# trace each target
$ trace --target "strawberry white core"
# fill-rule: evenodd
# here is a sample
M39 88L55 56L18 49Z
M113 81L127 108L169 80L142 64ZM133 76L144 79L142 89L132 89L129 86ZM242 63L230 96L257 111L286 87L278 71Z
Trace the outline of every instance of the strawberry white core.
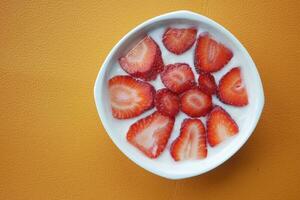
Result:
M182 147L179 153L181 160L186 160L190 159L192 160L197 159L198 150L198 146L199 140L198 135L200 134L198 128L196 124L192 125L188 128L187 139L185 139L182 145Z
M120 59L120 63L125 70L129 73L134 73L138 72L142 73L147 71L151 68L155 58L157 47L154 41L149 37L146 37L138 43L128 52L126 56Z
M158 117L150 123L148 127L144 129L135 137L135 141L146 149L151 149L151 150L154 155L158 148L157 144L157 140L160 138L160 134L164 132L163 129L168 125L169 121L169 120L167 117L161 116L159 117Z
M136 90L133 88L123 85L115 85L110 88L111 102L112 107L119 109L125 109L125 110L133 107L137 105L142 99L138 94Z
M203 96L196 94L190 94L188 97L188 99L189 105L195 108L203 107L203 103L201 102L204 102Z
M216 59L220 49L217 43L213 42L212 41L208 47L208 62L211 63L215 62Z
M216 134L217 134L219 139L222 141L226 139L228 136L229 138L228 133L229 132L230 132L226 126L220 122L217 126L216 129Z
M175 70L171 72L170 71L169 77L170 75L170 78L178 84L182 84L186 81L186 77L181 71L177 71Z
M142 62L144 57L147 52L147 47L145 43L141 42L136 46L128 53L127 57L128 61L133 63L136 62L134 63Z

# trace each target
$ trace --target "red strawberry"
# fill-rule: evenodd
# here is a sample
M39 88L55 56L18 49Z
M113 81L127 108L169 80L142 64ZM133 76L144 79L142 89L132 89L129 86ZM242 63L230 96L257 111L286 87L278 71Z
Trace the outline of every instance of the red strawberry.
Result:
M202 91L207 92L207 93L213 95L211 94L215 94L217 90L217 86L215 81L214 76L208 73L201 73L198 79L199 87Z
M172 117L175 117L179 111L180 107L180 100L178 96L169 90L165 88L157 91L155 98L155 105L158 111L159 112L164 115Z
M137 148L150 158L157 158L162 152L166 146L172 131L174 123L174 118L168 117L159 113L160 112L154 112L154 113L146 117L139 120L131 125L127 133L127 141Z
M161 79L164 85L173 92L179 94L189 89L195 85L195 78L193 73L191 69L188 64L182 63L177 63L173 64L170 64L166 66L164 70L161 74Z
M248 97L246 89L243 83L241 75L241 71L239 67L237 67L232 69L222 77L219 83L218 92L218 96L221 101L226 104L229 104L235 106L244 106L248 104Z
M134 77L139 78L146 80L152 80L156 79L157 75L162 71L164 66L163 61L161 56L161 52L159 47L156 43L150 36L146 36L123 57L119 58L119 62L122 68L129 74Z
M188 160L192 160L203 159L207 157L206 136L205 129L203 123L198 119L186 119L182 122L181 127L180 134L177 138L172 144L171 149L171 154L173 158L175 161Z
M153 107L155 92L154 87L148 83L142 81L136 80L129 76L115 76L109 80L109 91L112 111L113 117L120 119L126 119L138 116L145 111Z
M231 136L236 135L239 131L238 125L235 122L227 112L219 106L215 106L213 110L211 112L208 117L207 124L207 131L208 143L213 147L217 145L223 141L227 138Z
M195 41L197 33L197 29L193 28L184 28L180 29L176 28L168 28L165 32L163 36L163 43L168 50L173 53L178 55L183 53L186 51L191 48Z
M194 88L185 92L181 97L181 110L188 115L192 117L197 117L204 116L211 110L212 106L212 96L205 93L198 88Z
M232 58L233 54L229 49L222 44L217 42L211 38L210 34L206 34L199 37L196 45L194 61L196 70L199 72L215 72L219 70L225 66L230 60Z

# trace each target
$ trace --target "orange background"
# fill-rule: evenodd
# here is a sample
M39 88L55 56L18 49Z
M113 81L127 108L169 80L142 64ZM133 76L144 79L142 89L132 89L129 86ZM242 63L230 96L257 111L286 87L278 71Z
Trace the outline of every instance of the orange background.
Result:
M0 19L0 162L0 200L28 199L33 200L60 199L153 199L157 200L204 199L300 199L300 117L300 93L299 89L300 81L300 5L299 1L182 1L119 1L115 0L107 1L7 1L1 0ZM116 147L105 132L98 117L93 98L93 85L102 62L111 49L123 35L143 21L163 13L181 9L187 9L206 15L228 28L246 46L256 63L264 85L266 102L262 117L253 135L244 147L228 161L213 171L200 176L184 180L173 181L158 177L140 168L124 156Z

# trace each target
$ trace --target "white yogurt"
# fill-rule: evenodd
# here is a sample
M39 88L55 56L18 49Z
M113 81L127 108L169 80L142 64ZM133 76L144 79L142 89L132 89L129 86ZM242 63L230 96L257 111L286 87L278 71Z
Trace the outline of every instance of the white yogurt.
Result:
M154 159L150 162L155 162L161 166L159 167L169 167L169 165L188 165L194 162L207 162L227 146L236 139L238 139L238 136L234 136L228 139L216 147L212 148L208 145L208 155L206 159L194 161L174 162L170 154L170 145L179 134L181 123L185 118L190 118L181 111L176 117L176 121L172 133L165 150L157 159ZM232 68L239 66L242 68L242 74L244 71L243 69L247 67L243 60L242 54L237 49L229 40L215 30L208 27L182 24L171 25L177 28L190 27L192 26L198 28L198 35L207 32L216 40L222 43L232 51L234 56L226 66L219 71L214 73L213 74L218 85L220 78ZM199 75L196 72L194 66L194 53L196 42L194 44L188 51L180 55L176 55L168 51L164 46L162 42L162 35L167 27L159 27L147 33L154 39L161 49L163 61L165 65L179 62L188 63L194 72L196 83ZM137 155L139 154L147 159L139 150L129 144L126 140L126 134L131 124L142 118L149 115L157 109L155 109L150 110L135 118L126 120L118 120L111 117L111 123L114 124L115 130L115 134L120 134L123 141L121 142L127 143L132 153ZM244 107L234 107L221 103L215 95L213 95L213 104L219 105L225 109L229 113L239 126L240 132L244 129L243 126L247 120L247 116L249 113L252 93L248 90L249 101L249 105ZM108 79L116 75L127 75L120 66L117 60L111 68ZM155 80L150 82L157 90L166 87L161 83L160 75ZM206 117L201 117L202 122L206 124ZM246 88L249 81L246 76L245 81Z

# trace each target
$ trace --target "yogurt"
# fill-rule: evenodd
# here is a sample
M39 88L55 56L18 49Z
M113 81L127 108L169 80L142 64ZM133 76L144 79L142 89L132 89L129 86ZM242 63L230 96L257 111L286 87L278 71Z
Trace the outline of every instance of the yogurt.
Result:
M213 100L213 104L221 106L229 113L239 126L240 131L237 135L230 138L213 148L207 145L208 151L207 159L200 160L177 162L173 160L170 154L170 146L171 144L179 134L182 121L186 118L191 118L181 111L180 111L176 118L175 124L171 136L163 153L156 159L151 159L151 161L162 167L168 167L171 165L188 165L194 162L207 162L212 159L221 151L230 147L230 143L235 142L244 129L244 126L248 119L249 113L250 115L252 91L247 88L250 83L251 77L244 76L244 81L248 93L249 105L242 107L236 107L224 104L217 99L216 94L212 96ZM170 27L181 28L187 28L192 26L198 29L197 37L201 34L208 32L217 41L222 43L233 52L233 57L227 65L217 72L213 73L217 84L223 75L228 72L231 68L239 66L242 70L242 76L246 73L247 64L243 62L243 56L236 46L221 34L214 29L211 28L204 25L188 24L182 24L178 23L176 24L171 24ZM147 33L154 39L161 49L164 65L176 63L187 63L192 69L194 73L196 82L197 82L199 76L194 67L194 54L196 42L193 45L188 51L180 55L176 55L168 51L164 46L162 42L162 37L167 26L160 27L156 27ZM124 145L127 145L131 152L139 157L145 157L143 159L149 159L144 154L134 147L129 144L126 139L126 135L127 131L132 124L138 120L147 116L154 112L156 109L154 108L133 119L123 120L115 119L111 116L111 123L114 124L115 134L119 134ZM108 79L117 75L127 75L120 66L117 59L110 70ZM155 80L150 82L155 88L157 90L166 87L161 83L160 75ZM206 125L206 117L200 117L201 121Z

